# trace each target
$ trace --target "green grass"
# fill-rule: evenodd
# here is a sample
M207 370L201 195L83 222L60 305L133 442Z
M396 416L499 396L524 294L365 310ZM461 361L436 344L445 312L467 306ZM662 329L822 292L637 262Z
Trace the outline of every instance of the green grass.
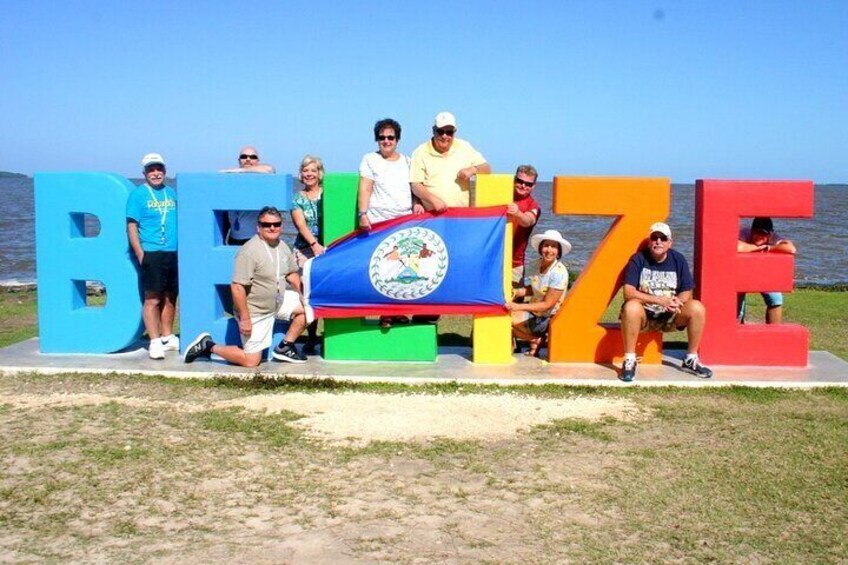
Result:
M45 376L0 376L0 423L5 435L0 447L0 532L0 544L11 560L87 561L94 547L103 561L171 560L189 554L189 561L251 560L250 547L273 553L283 531L292 544L303 538L329 544L340 538L353 552L349 561L434 562L447 559L431 536L449 540L450 560L458 562L767 562L820 563L844 561L848 480L844 446L848 444L848 390L833 388L796 391L735 387L716 389L642 388L610 389L545 385L511 388L452 385L450 394L473 392L568 399L606 396L634 401L641 416L632 420L559 419L496 442L445 439L415 442L378 441L355 448L307 438L297 425L299 415L212 407L215 402L247 396L315 389L284 381L248 387L237 381L206 383L153 377L78 375ZM97 406L18 408L7 402L22 395L29 398L58 393L99 393L115 400ZM390 388L359 385L351 389L384 392L446 392L399 385Z

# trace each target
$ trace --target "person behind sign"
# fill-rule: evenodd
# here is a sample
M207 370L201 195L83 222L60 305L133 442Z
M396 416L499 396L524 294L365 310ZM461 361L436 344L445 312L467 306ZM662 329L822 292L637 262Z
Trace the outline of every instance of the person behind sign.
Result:
M324 164L320 157L307 155L302 159L299 169L299 179L304 188L293 197L293 207L291 211L291 218L297 230L297 235L294 241L294 254L301 273L305 262L310 258L322 255L325 251L321 230L323 211L322 201L323 193ZM317 320L309 324L307 341L303 349L306 354L314 354L317 346Z
M227 234L227 242L231 245L243 245L255 234L255 226L258 219L258 210L232 210L227 212L229 227ZM222 173L247 173L272 174L276 172L274 167L260 162L259 152L252 146L245 146L240 151L238 159L239 167L221 170Z
M520 165L517 169L514 177L513 196L514 201L507 205L507 214L513 225L512 281L514 289L520 287L523 281L524 275L525 253L529 238L541 215L541 207L532 196L532 192L536 184L538 173L532 165Z
M456 138L457 124L455 116L449 112L440 112L435 116L431 139L418 146L413 153L411 158L410 179L412 190L415 196L419 198L427 211L441 212L450 207L470 207L470 182L479 173L491 173L491 168L483 156L467 141ZM437 322L440 316L432 315L415 315L412 320L416 322Z
M432 138L418 146L413 153L411 161L410 178L413 193L421 199L425 209L440 212L449 207L470 207L470 180L480 173L488 173L492 170L483 156L467 141L456 138L457 124L455 116L449 112L441 112L436 115L432 129Z
M173 189L165 185L166 175L166 165L163 157L155 152L143 156L142 164L145 183L137 187L131 192L126 205L127 234L131 249L140 267L141 288L144 294L142 315L145 328L149 338L149 358L163 360L165 351L179 351L179 339L172 333L178 289L177 232L177 195Z
M758 217L753 219L751 227L740 230L737 245L737 252L743 253L762 252L783 253L796 255L796 248L792 241L784 238L775 232L772 219L768 217ZM783 293L778 292L763 292L761 295L766 305L766 324L778 324L782 322ZM744 324L746 309L746 297L745 293L739 293L737 303L738 321Z
M362 158L359 169L360 174L358 190L358 222L361 229L370 230L373 223L391 219L412 213L421 214L424 210L419 200L413 197L409 181L409 158L396 151L401 137L401 125L396 121L388 118L377 121L374 127L374 137L377 144L377 151L368 153ZM389 328L394 323L408 323L407 316L380 316L380 327Z
M530 245L539 252L540 258L529 266L523 282L523 286L514 290L514 298L530 297L530 302L506 302L506 308L511 312L512 322L512 330L514 338L530 342L531 346L526 355L535 355L541 342L548 332L550 321L559 309L565 296L569 280L567 268L561 261L562 256L570 252L573 246L555 230L547 230L542 233L533 235L530 239Z

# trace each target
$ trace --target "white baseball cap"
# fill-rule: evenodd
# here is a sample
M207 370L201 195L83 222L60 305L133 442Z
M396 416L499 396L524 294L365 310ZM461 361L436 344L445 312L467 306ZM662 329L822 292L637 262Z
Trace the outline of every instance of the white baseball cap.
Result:
M441 112L436 115L434 122L435 127L439 128L448 127L457 127L456 120L455 116L452 113L444 111L446 112Z
M162 166L166 166L165 160L160 154L156 153L149 153L143 156L141 163L145 169L150 165L157 164L161 164Z
M666 223L658 222L651 225L649 233L649 238L653 233L657 232L661 233L670 239L672 239L672 235L670 227Z

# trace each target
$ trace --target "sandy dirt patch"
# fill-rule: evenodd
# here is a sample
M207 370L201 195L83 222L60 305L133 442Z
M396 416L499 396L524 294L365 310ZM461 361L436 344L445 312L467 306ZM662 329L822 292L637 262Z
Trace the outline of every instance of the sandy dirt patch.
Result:
M637 414L636 406L628 400L596 398L543 399L516 395L438 395L426 394L394 395L363 393L332 394L328 393L293 393L289 394L251 396L223 402L218 406L236 406L273 413L285 410L306 416L292 423L312 437L336 442L367 443L371 441L421 441L436 438L491 441L508 439L535 426L555 420L577 418L595 421L605 417L628 419Z
M606 417L622 420L632 419L639 413L635 404L628 400L591 397L548 399L516 395L463 395L344 393L296 393L255 395L231 400L206 403L175 402L89 393L44 394L24 394L4 396L3 402L21 408L60 407L100 405L112 402L134 407L168 408L186 412L235 407L272 414L287 411L304 416L291 424L303 429L311 438L356 445L366 444L372 441L424 441L436 438L489 441L508 439L533 427L556 420L576 418L596 421Z

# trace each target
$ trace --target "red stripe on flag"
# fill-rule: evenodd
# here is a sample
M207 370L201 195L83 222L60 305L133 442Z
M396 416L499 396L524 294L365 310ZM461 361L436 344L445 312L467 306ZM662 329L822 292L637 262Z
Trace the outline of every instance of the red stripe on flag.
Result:
M447 208L445 211L437 213L433 212L425 212L422 214L410 214L381 222L372 225L372 230L367 230L357 229L335 240L329 244L328 249L363 233L377 233L412 220L424 220L434 218L462 218L485 217L497 217L506 215L506 205L474 208Z
M503 305L438 305L434 304L420 305L410 305L402 304L390 305L382 305L347 307L313 307L316 318L357 318L366 316L397 315L489 315L503 315L508 312Z

